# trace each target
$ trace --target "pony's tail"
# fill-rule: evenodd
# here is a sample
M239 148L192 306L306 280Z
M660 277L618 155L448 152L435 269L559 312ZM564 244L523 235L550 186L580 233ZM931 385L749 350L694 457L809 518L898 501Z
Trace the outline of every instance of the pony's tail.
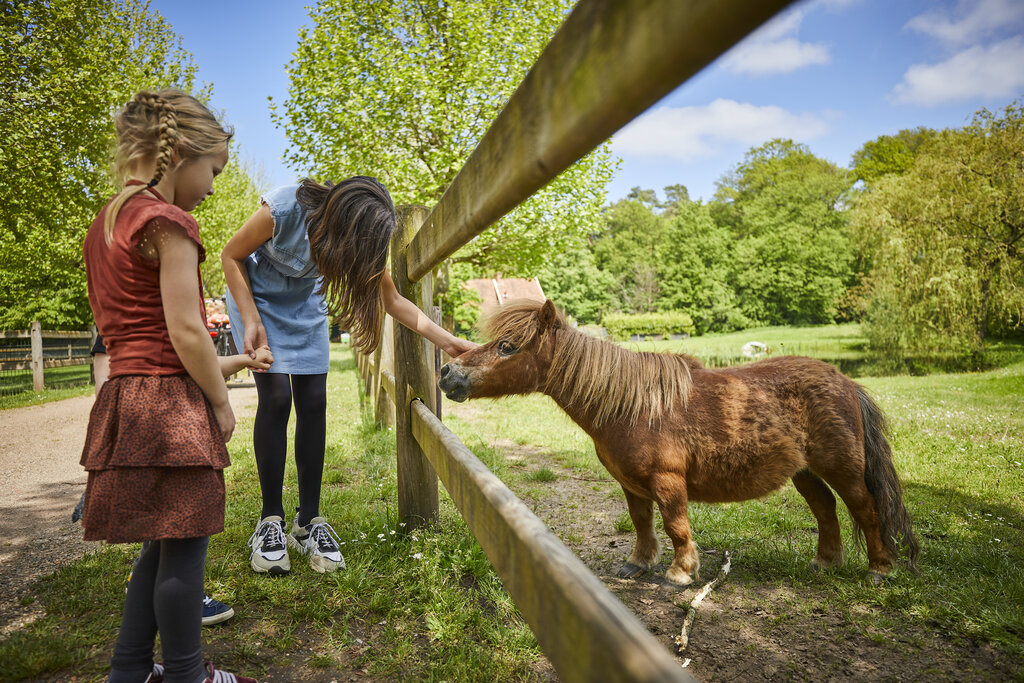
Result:
M883 545L894 560L899 557L901 546L906 554L908 566L915 567L919 552L919 545L912 531L910 516L902 500L902 486L893 464L890 446L886 437L888 429L885 416L863 389L858 386L857 393L861 410L864 433L865 461L865 485L875 499Z

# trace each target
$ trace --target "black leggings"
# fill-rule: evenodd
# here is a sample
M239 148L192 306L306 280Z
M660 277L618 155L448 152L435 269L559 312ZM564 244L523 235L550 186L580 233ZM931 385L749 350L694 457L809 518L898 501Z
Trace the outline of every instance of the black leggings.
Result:
M155 635L160 633L166 683L194 683L204 679L201 639L201 623L205 558L209 537L185 539L166 539L144 543L127 588L121 626L111 662L110 683L144 681L152 670Z
M261 519L273 515L284 517L282 495L287 449L287 428L293 401L296 409L295 456L297 471L299 500L298 521L301 526L318 516L325 451L326 433L326 374L308 375L292 375L277 373L253 373L258 395L258 406L254 424L254 451L259 475L262 497Z

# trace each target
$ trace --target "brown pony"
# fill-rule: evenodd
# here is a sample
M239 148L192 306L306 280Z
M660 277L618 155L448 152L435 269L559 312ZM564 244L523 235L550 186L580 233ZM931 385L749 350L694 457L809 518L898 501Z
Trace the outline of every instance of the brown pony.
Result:
M453 400L542 392L548 395L593 439L599 460L623 488L638 540L619 577L631 578L656 564L660 548L654 532L652 503L657 503L676 554L665 578L676 584L687 585L697 576L699 561L687 514L687 503L741 501L764 496L791 480L813 510L819 530L815 567L829 568L841 565L843 554L833 488L844 501L866 542L871 580L878 581L889 572L902 544L912 567L919 552L885 435L885 418L863 388L823 361L795 356L772 358L733 368L710 369L686 355L633 352L589 336L569 327L552 302L518 301L503 306L483 323L490 342L443 366L438 385Z

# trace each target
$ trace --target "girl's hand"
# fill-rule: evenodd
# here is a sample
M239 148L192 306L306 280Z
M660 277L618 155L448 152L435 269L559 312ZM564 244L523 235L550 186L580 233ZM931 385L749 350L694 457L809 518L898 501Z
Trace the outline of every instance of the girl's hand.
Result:
M443 349L450 357L455 358L462 354L477 348L479 345L470 341L456 337L454 337L452 341Z
M245 331L243 341L243 353L254 359L256 358L256 349L268 346L267 338L265 329L261 322L256 322L245 326Z
M270 368L273 362L273 355L269 347L265 345L255 349L252 359L247 364L248 368L258 371L264 371Z
M223 438L226 443L230 441L236 423L234 413L229 401L225 401L224 403L213 408Z

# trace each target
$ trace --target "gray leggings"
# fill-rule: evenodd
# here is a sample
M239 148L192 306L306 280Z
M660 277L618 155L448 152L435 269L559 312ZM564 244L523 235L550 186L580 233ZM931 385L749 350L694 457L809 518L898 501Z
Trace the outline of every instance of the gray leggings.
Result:
M201 640L201 626L205 560L209 537L184 539L166 539L144 543L141 554L136 563L126 595L121 626L111 663L110 683L142 683L152 670L155 635L160 632L166 683L196 683L204 680Z

